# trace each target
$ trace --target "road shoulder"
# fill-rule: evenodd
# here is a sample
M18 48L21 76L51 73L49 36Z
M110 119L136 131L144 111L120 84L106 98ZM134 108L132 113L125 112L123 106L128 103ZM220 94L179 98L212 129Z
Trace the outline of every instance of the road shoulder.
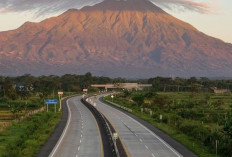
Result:
M70 99L68 98L67 98L62 101L62 117L59 123L56 127L54 131L50 137L45 144L45 145L42 146L40 150L36 156L37 157L44 157L49 156L49 155L52 151L62 134L67 122L68 118L68 114L67 99Z

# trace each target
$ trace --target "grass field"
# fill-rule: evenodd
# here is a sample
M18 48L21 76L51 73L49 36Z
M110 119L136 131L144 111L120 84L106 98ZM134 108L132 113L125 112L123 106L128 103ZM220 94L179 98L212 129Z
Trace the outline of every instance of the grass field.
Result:
M21 122L13 122L13 124L9 127L8 128L3 130L0 134L0 156L3 157L18 157L25 156L30 157L35 156L35 154L39 152L40 147L44 144L49 137L52 132L59 121L61 116L61 113L48 112L40 112L27 118Z
M12 100L1 98L0 105L0 157L18 157L25 156L30 157L34 156L40 149L40 148L46 141L50 136L56 126L59 122L62 114L61 112L54 112L54 105L49 105L49 112L46 112L44 104L39 97L31 97L27 100ZM68 96L73 93L67 93ZM57 111L59 107L57 104Z
M32 111L39 109L41 106L38 97L31 97L30 99L26 100L10 100L5 98L1 98L0 103L0 131L2 131L2 129L9 126L13 120L19 119L19 118L24 116Z

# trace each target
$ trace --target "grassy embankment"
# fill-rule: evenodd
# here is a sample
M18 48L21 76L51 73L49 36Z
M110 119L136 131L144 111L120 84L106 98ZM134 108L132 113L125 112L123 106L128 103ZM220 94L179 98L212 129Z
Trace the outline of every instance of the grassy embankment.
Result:
M61 116L61 113L48 112L41 112L27 118L21 122L14 122L11 126L4 130L0 133L0 156L7 157L18 157L25 156L30 157L34 156L38 152L40 148L46 141L49 137L52 132L59 121Z
M221 125L226 118L226 114L231 111L232 100L230 94L221 94L217 95L208 93L168 93L159 93L155 96L150 97L144 99L144 105L139 105L132 99L137 95L144 95L144 92L138 92L134 91L129 94L120 94L115 96L113 102L120 105L124 106L133 110L132 113L150 123L165 132L178 141L187 147L201 157L212 157L216 156L215 150L211 144L213 140L211 139L207 144L207 138L213 138L209 132L222 129ZM104 100L111 101L113 99L109 96L104 98ZM197 136L191 135L197 132ZM160 119L160 115L162 115L162 120ZM143 108L143 112L141 112L141 108ZM152 115L150 115L150 111L152 111ZM216 139L220 141L220 138L216 138Z
M2 99L0 103L0 129L1 127L0 134L0 157L15 157L26 156L28 157L33 156L38 152L40 148L47 140L59 122L61 118L62 112L54 112L54 106L52 105L49 106L49 112L44 111L33 114L29 116L22 120L18 120L22 117L37 110L46 105L39 105L42 103L38 97L32 97L27 100L14 100ZM60 107L57 105L57 109Z

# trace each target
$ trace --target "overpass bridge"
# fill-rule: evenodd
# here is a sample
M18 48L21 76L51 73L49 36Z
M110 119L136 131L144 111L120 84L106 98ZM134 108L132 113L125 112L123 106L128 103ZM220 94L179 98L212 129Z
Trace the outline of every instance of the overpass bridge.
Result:
M114 89L118 88L125 89L136 89L136 90L148 87L152 87L152 84L146 84L130 83L116 83L114 84L95 84L91 85L91 87L98 88L105 88L106 92L108 88L109 89Z

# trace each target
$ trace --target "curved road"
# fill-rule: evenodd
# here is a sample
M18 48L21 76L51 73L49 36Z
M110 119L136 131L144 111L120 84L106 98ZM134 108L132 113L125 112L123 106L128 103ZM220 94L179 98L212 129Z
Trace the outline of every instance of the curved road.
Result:
M104 156L102 148L102 143L98 126L97 125L96 121L92 114L81 102L81 97L75 97L67 100L67 104L69 112L69 117L65 128L59 140L53 150L48 157L102 157Z
M114 108L99 101L99 99L102 95L95 98L91 97L91 101L96 104L96 108L108 119L115 128L115 129L118 133L126 147L131 157L182 157L182 155L169 145L160 138L150 130L143 125L124 113Z

